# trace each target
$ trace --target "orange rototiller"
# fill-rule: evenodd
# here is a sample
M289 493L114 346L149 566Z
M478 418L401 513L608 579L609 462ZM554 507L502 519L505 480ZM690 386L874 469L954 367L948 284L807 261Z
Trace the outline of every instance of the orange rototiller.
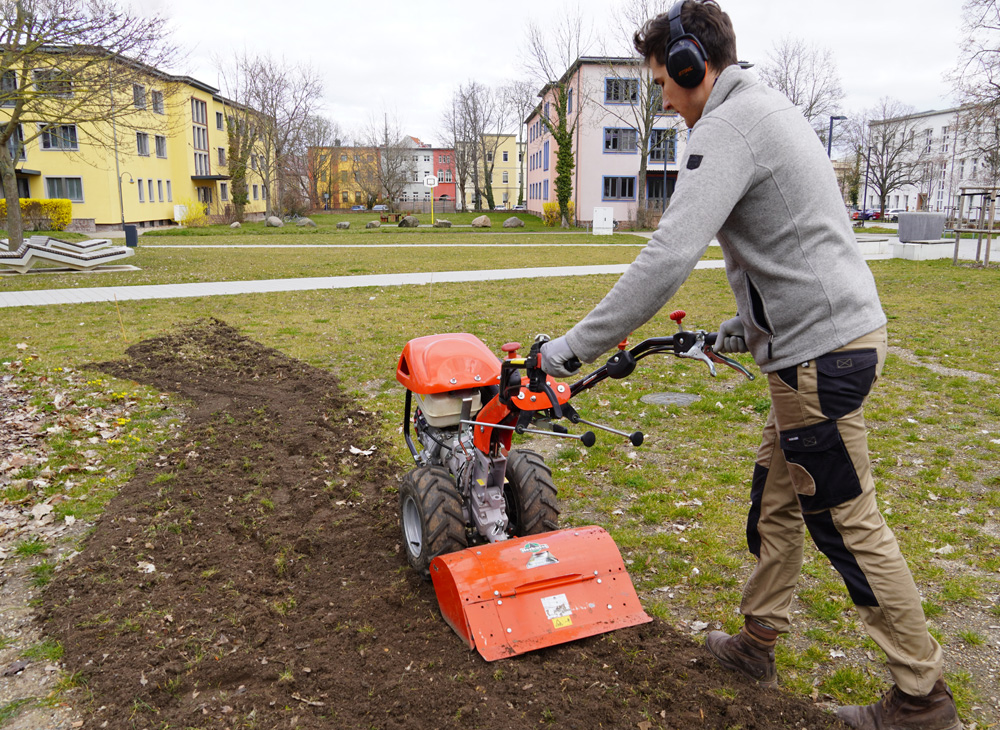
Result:
M542 456L531 450L511 447L512 433L524 433L576 439L589 448L596 441L593 431L573 435L559 421L585 425L625 437L636 447L644 441L642 432L629 433L583 419L569 403L573 396L610 378L626 378L644 356L661 353L703 360L715 376L715 363L724 363L753 378L741 365L712 351L715 333L683 330L683 310L670 314L680 330L672 336L647 339L630 349L625 341L607 363L571 385L556 381L541 370L539 351L548 336L538 335L527 357L518 357L519 343L503 344L504 359L497 357L482 341L470 334L443 334L417 338L406 343L398 363L397 378L406 389L403 435L417 466L406 475L400 489L400 524L408 561L424 578L432 578L443 616L450 626L489 661L651 620L643 610L614 541L599 526L558 530L557 490Z

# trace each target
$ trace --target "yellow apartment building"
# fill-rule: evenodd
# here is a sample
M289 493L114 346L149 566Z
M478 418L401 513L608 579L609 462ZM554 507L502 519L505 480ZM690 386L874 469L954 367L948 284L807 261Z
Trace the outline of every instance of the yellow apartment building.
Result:
M348 209L356 205L368 206L382 198L378 177L378 167L380 163L380 150L373 147L347 146L328 147L312 147L308 150L311 204L313 208L331 210Z
M172 224L181 213L177 207L195 200L206 204L209 215L219 220L229 214L232 198L227 117L243 108L221 96L216 88L189 77L168 75L147 66L130 88L109 89L109 104L130 106L126 115L115 115L115 121L76 124L50 123L40 118L20 123L20 139L36 136L23 134L25 125L34 125L42 133L25 143L14 161L20 198L67 198L73 203L72 230L98 231L121 228L122 221L142 227ZM258 172L258 155L251 155L246 175L248 199L244 214L250 219L262 217L268 193ZM18 80L12 70L5 73L5 90ZM5 107L12 104L0 102L0 123L4 122ZM7 144L13 155L15 145Z
M484 210L487 205L485 180L486 170L492 165L491 185L495 207L510 209L519 202L519 196L524 175L524 143L519 144L515 135L485 135L483 146L486 150L485 159L480 162L480 186L483 197L482 203ZM471 209L475 203L475 195L474 182L471 175L466 181L466 199Z

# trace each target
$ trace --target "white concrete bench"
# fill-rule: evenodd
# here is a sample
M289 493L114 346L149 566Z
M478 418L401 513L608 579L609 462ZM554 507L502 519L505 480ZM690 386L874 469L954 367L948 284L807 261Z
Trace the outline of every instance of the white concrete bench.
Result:
M37 263L47 263L83 271L87 271L116 262L134 255L134 250L124 246L112 246L109 239L96 239L79 242L69 242L42 236L32 236L23 242L21 246L15 251L0 250L0 269L7 268L23 274L27 272ZM7 239L1 239L0 249L5 249L8 243Z

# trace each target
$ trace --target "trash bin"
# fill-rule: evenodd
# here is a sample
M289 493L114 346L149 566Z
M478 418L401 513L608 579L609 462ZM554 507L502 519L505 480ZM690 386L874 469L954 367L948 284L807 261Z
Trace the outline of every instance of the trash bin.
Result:
M138 240L137 227L134 225L125 225L124 228L126 246L134 248L138 246Z

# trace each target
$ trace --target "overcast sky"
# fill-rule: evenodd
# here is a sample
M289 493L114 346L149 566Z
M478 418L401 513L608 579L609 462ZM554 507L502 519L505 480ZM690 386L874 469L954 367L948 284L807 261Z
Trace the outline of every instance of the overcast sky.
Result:
M361 128L370 115L395 114L403 131L430 143L441 142L441 116L457 86L473 78L489 86L528 77L523 65L527 23L549 24L568 5L562 0L501 0L497 2L470 2L466 0L284 0L133 0L142 11L162 13L169 18L184 61L175 71L219 87L215 57L228 51L245 49L315 66L325 78L325 114L348 132ZM843 0L818 3L813 0L719 0L734 22L740 59L760 64L779 37L790 36L831 49L846 93L842 108L845 115L871 107L883 96L891 96L919 111L948 108L954 104L943 76L954 66L958 51L961 0ZM615 0L579 0L573 3L592 24L594 40L590 55L600 55L613 40L610 30Z

